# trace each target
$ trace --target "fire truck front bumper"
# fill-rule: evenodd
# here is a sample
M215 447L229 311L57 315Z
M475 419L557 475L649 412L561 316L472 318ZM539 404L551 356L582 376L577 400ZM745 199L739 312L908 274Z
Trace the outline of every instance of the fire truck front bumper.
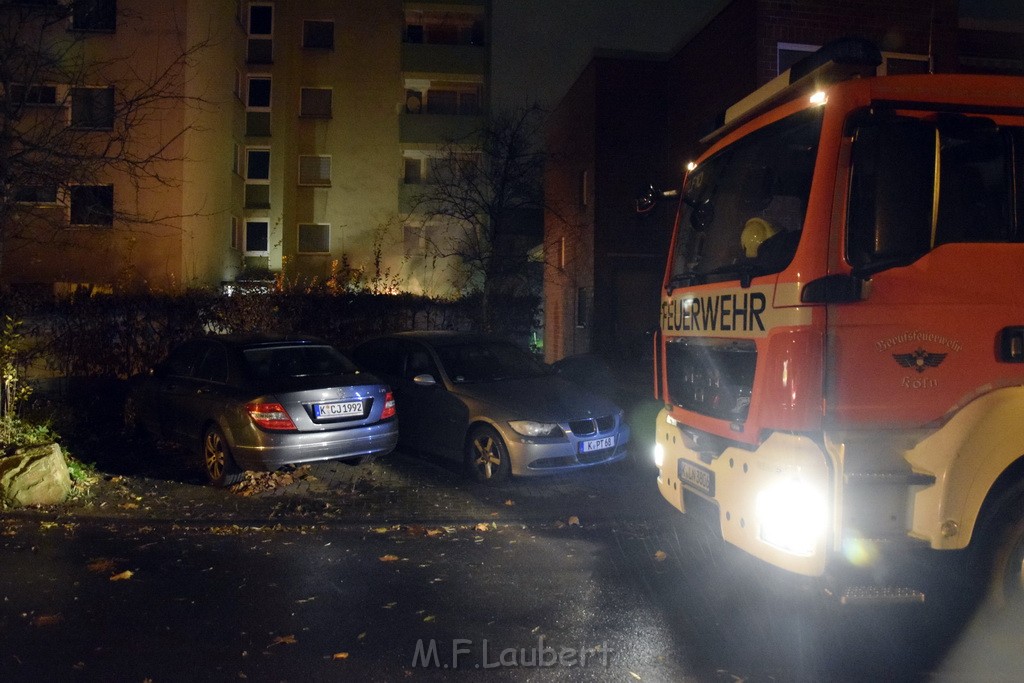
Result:
M686 496L694 495L713 503L724 540L769 563L804 576L822 576L825 571L833 519L831 501L835 500L827 454L809 437L775 432L754 451L732 445L716 453L699 451L685 429L664 410L658 416L654 459L659 468L658 485L662 496L682 512L686 512Z

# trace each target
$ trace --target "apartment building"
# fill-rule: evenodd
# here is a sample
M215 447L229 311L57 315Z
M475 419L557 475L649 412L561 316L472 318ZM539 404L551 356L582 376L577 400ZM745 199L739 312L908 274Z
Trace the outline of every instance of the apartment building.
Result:
M15 212L2 216L18 229L6 230L0 277L4 285L68 291L86 285L99 291L116 288L180 289L283 274L292 281L323 279L346 268L371 278L384 273L404 291L438 293L445 283L433 273L443 266L423 257L422 229L413 231L409 187L430 181L430 159L448 140L479 127L487 108L489 0L435 2L392 0L204 0L75 0L6 0L0 10L17 19L30 12L47 23L48 43L54 51L73 51L90 83L33 82L31 76L5 83L5 103L18 99L19 111L81 131L94 149L112 150L130 139L123 156L152 161L141 174L120 163L97 163L66 179L49 173L45 183L21 182ZM121 103L155 80L163 85L160 94L127 111L136 117L130 138L122 137ZM25 125L31 119L21 116L11 124ZM24 227L38 220L37 231Z

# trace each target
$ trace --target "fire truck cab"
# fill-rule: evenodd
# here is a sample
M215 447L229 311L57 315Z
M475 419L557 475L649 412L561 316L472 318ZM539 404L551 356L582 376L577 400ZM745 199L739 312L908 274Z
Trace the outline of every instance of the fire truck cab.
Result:
M873 76L881 56L871 44L854 40L827 46L727 111L725 121L685 176L665 275L655 356L655 394L664 406L657 418L655 455L660 493L683 513L700 506L716 516L724 540L771 564L808 577L860 569L876 581L843 588L841 600L924 600L921 590L887 574L886 566L907 548L942 552L979 547L992 560L997 591L1023 591L1024 520L1024 77L967 75Z

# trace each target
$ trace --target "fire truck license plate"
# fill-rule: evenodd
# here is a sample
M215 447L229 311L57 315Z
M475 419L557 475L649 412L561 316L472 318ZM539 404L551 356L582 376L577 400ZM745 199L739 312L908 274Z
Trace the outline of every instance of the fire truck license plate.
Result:
M679 479L698 491L710 496L714 496L714 473L707 469L698 465L680 459L678 467L679 471L678 473Z

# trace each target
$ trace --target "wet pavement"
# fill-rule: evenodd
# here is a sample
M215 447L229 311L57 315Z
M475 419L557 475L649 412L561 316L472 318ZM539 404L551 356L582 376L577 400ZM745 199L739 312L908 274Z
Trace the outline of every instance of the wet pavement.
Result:
M942 611L884 607L839 612L815 583L782 573L723 544L718 534L696 518L679 515L657 492L654 468L641 457L564 476L512 480L495 486L471 483L454 463L401 451L366 466L325 463L252 476L228 491L204 486L197 473L181 467L181 452L130 447L99 457L98 477L88 493L60 506L0 513L0 680L198 680L448 680L486 675L497 680L635 681L965 680L984 670L970 641L949 645ZM985 660L999 678L1018 663L1010 630L994 642L989 629L984 643L1001 643ZM563 648L576 659L550 664L525 658L547 647ZM953 663L942 663L947 650L957 653ZM604 647L615 655L601 660Z

